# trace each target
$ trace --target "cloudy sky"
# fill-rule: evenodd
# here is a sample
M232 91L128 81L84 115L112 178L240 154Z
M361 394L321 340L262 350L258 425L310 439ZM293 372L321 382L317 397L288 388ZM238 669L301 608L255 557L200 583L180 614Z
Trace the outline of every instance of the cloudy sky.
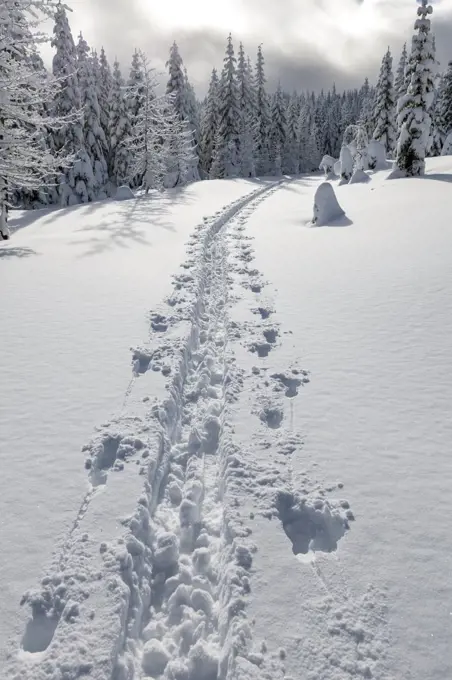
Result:
M270 88L280 79L284 89L327 89L334 81L339 89L360 84L367 74L372 81L376 78L383 53L388 45L393 49L396 62L404 40L410 41L416 16L417 0L71 0L66 0L73 10L69 17L74 36L81 30L92 48L104 46L112 62L116 55L126 73L134 47L144 49L157 69L164 69L169 47L175 39L199 96L204 95L212 66L221 68L227 34L231 31L236 47L241 39L253 60L258 44L263 43ZM434 0L433 27L437 38L438 56L444 66L452 56L452 0Z

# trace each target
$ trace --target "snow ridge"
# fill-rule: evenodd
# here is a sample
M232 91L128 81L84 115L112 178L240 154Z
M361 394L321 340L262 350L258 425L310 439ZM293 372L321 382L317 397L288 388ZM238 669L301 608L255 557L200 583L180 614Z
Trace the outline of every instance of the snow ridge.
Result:
M188 273L175 278L175 295L167 302L175 311L165 330L153 331L163 337L158 347L135 350L133 366L135 377L151 368L172 377L167 385L167 397L143 413L126 414L133 385L129 385L122 414L105 425L85 448L91 486L55 566L36 591L26 593L23 599L33 610L18 654L12 654L6 677L15 680L71 680L82 676L105 680L129 680L159 675L174 680L210 680L229 677L241 639L251 634L243 623L243 596L249 587L248 571L252 560L250 552L239 544L240 532L227 516L230 509L221 503L228 484L221 467L230 451L223 432L225 409L241 388L241 377L227 351L228 330L226 309L230 279L228 275L225 229L246 206L250 211L279 186L280 182L268 184L226 207L223 212L198 227ZM120 488L127 483L127 495L135 488L138 503L133 511ZM113 517L109 529L96 527L96 518L107 513ZM177 336L166 341L161 332Z

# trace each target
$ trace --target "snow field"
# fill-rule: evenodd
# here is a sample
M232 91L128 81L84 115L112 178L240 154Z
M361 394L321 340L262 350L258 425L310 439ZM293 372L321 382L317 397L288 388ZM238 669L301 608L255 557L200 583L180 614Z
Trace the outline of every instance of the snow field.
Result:
M227 479L219 470L229 456L227 445L222 453L222 422L225 406L233 397L238 382L224 359L227 338L224 313L228 286L223 230L247 204L252 208L279 184L267 186L232 204L218 218L202 223L192 241L190 259L182 266L186 273L175 277L174 293L167 300L173 315L169 323L174 333L178 324L182 333L172 341L162 339L159 347L149 347L149 375L169 375L169 395L160 403L142 402L142 416L131 391L127 393L121 415L103 427L86 448L87 466L92 485L85 498L54 569L43 581L40 589L25 594L33 614L22 642L23 650L12 662L7 678L76 677L83 674L98 678L146 677L150 672L165 671L167 677L210 678L220 662L221 677L226 677L228 665L233 662L238 633L233 624L235 607L240 620L243 607L239 595L247 589L250 555L239 543L240 534L223 522L221 499ZM138 506L131 513L131 498L139 498ZM152 624L141 637L143 626L149 620ZM137 350L143 362L147 348ZM93 649L88 642L97 640Z

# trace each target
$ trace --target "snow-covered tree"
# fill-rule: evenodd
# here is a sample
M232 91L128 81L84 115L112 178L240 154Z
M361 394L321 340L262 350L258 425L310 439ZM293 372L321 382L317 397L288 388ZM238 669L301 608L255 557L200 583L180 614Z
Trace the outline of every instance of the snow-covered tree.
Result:
M431 33L430 34L431 23L428 17L433 11L432 6L427 4L428 0L421 0L421 5L418 9L418 17L415 24L415 35L413 36L410 63L413 69L407 94L400 99L398 105L398 126L400 130L397 149L396 167L397 171L396 175L409 176L423 175L425 170L425 157L428 146L432 122L430 112L434 95L434 71L435 59Z
M320 158L320 153L317 144L317 138L318 138L314 111L312 99L308 97L308 100L301 106L298 129L298 133L300 146L300 168L302 172L311 172L318 169Z
M405 72L407 64L407 47L405 42L403 47L398 66L395 79L394 86L395 100L397 104L400 97L406 94L407 87L406 84Z
M55 92L60 92L61 84L42 70L34 67L32 56L36 46L30 29L36 27L39 12L51 9L54 3L37 0L3 0L0 10L0 215L0 238L9 238L7 222L9 197L16 189L34 189L40 187L61 168L69 164L71 160L64 149L61 153L51 154L43 140L48 131L60 131L62 127L74 121L66 116L43 115L42 107L51 105ZM39 35L37 39L42 40L43 36Z
M287 110L286 117L287 123L286 142L284 152L284 171L290 174L298 174L300 166L299 130L300 106L299 98L296 92L293 92Z
M246 177L255 177L255 163L254 154L255 148L254 119L256 111L256 95L253 85L250 63L245 54L243 44L240 43L238 55L237 70L238 98L238 108L240 112L240 128L239 133L240 137L239 146L240 150L241 176Z
M357 124L364 128L368 137L372 136L374 129L374 117L375 91L370 86L368 79L366 78L363 86L360 92L360 112Z
M114 64L110 100L110 113L108 126L110 134L109 174L112 182L115 186L120 186L126 183L129 177L129 168L130 152L126 142L131 136L131 127L125 87L125 86L117 59Z
M200 155L201 166L204 173L208 176L210 172L215 149L215 141L218 127L219 115L218 111L219 107L218 95L219 85L218 77L216 69L213 69L203 112L201 124Z
M198 161L197 157L200 132L198 109L195 96L194 91L188 79L187 73L183 66L183 62L176 42L174 42L170 50L170 54L169 59L166 65L169 70L169 79L167 84L166 93L171 96L174 108L181 122L191 131L191 135L193 142L193 165L191 170L192 180L199 179Z
M261 44L258 48L255 76L256 98L256 168L258 176L268 174L270 169L269 148L269 135L271 119L269 101L266 90L265 63Z
M87 202L93 198L92 187L94 183L94 177L91 159L84 146L84 120L77 65L77 53L65 10L63 5L58 5L55 15L55 23L52 42L55 52L53 60L53 74L62 83L62 87L56 92L53 104L53 112L55 116L79 115L77 120L57 130L52 134L51 143L53 149L58 152L65 150L76 157L74 164L68 168L63 168L58 180L58 188L61 205L70 205Z
M92 60L90 56L90 50L81 32L77 46L77 62L79 83L83 113L83 145L90 158L93 173L92 177L93 181L87 187L89 200L94 200L106 197L108 176L107 163L104 152L107 146L105 135L100 122L100 109L97 95L95 78Z
M379 78L377 83L374 114L375 128L373 134L373 139L384 144L387 153L390 158L396 145L397 131L395 121L395 104L392 67L392 57L389 49L383 58Z
M103 46L100 51L99 64L99 69L96 74L97 92L100 114L100 122L106 141L105 156L109 161L110 147L110 103L113 81L111 69Z
M281 86L279 83L277 90L273 98L271 113L271 123L269 135L270 149L270 173L276 175L281 175L282 163L281 155L286 146L287 128L287 123L285 113L285 103L282 94Z
M240 111L238 105L238 91L236 75L236 60L231 36L229 34L224 63L219 85L219 119L218 130L215 145L215 154L211 169L211 178L235 177L240 175L241 168L240 149Z
M450 61L442 79L437 105L437 123L443 142L452 130L452 61Z

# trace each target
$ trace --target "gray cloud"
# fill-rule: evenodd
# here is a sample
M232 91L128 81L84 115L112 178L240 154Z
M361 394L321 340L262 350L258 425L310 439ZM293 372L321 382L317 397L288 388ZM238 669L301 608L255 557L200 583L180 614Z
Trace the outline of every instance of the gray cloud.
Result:
M232 31L235 47L242 40L253 61L259 43L263 43L269 88L275 88L279 79L284 89L312 89L316 91L330 87L334 81L339 90L360 85L366 76L375 81L382 56L388 44L393 50L396 64L403 42L411 38L415 17L412 0L397 0L395 7L393 0L303 0L303 11L301 15L299 0L229 0L240 18L239 26L227 25L222 28L198 28L162 27L152 16L152 9L144 11L144 4L138 0L92 0L87 3L76 4L70 20L75 34L81 29L92 46L98 48L104 46L111 61L116 56L127 74L133 49L137 47L144 50L158 70L164 71L169 48L173 40L177 41L186 66L199 96L205 95L211 68L221 69L227 34ZM392 19L375 29L372 24L366 33L347 33L332 24L331 10L337 8L339 3L352 19L359 6L374 5L379 17ZM435 9L433 25L437 40L438 56L443 66L451 59L450 34L452 23L452 0L443 0ZM312 29L321 29L319 41L312 40Z

